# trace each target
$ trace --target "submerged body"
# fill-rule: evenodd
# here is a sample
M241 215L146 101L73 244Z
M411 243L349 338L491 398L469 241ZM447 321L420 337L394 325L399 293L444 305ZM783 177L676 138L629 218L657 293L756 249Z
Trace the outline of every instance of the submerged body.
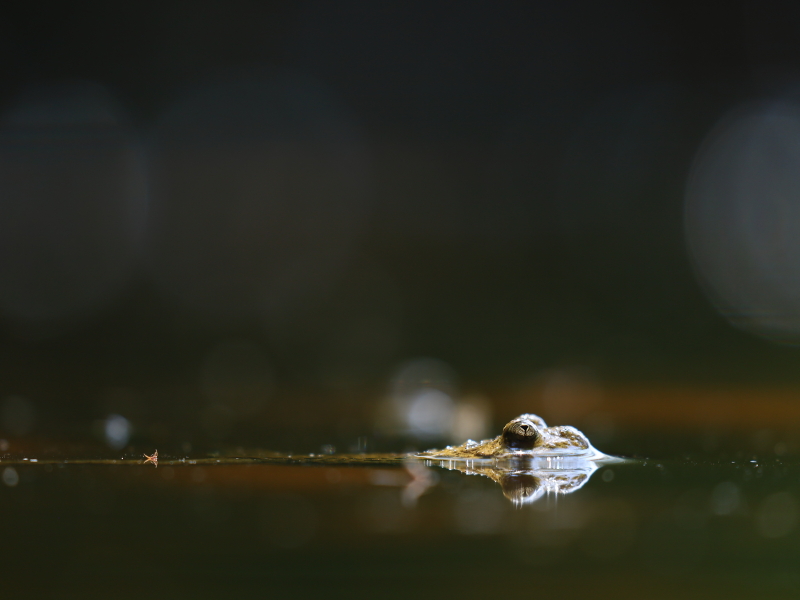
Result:
M542 418L533 414L523 414L509 422L498 437L478 442L470 440L459 446L450 446L441 450L429 450L418 455L426 458L477 459L496 458L520 456L525 457L542 457L575 456L590 460L599 460L607 457L595 449L583 433L571 426L560 426L548 427Z

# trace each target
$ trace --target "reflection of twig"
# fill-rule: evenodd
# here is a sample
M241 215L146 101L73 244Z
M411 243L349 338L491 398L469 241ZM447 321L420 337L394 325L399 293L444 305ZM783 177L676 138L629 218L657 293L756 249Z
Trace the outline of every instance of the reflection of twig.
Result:
M407 508L411 508L415 506L418 498L438 482L438 476L430 469L418 462L408 460L405 464L405 468L412 478L403 490L402 495L402 503Z
M144 454L145 459L146 459L143 464L152 463L157 469L158 461L158 453L157 449L156 449L153 455L150 455Z

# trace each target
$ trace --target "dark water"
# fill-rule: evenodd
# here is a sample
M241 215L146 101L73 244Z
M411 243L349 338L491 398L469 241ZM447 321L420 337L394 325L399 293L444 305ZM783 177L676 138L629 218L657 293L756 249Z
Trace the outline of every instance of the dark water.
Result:
M13 453L13 448L0 460L0 573L4 598L209 598L232 597L297 598L459 598L589 594L595 598L796 598L800 588L800 460L794 457L732 460L638 460L601 466L576 490L567 494L545 494L529 504L517 505L507 497L508 488L489 477L434 467L396 455L286 457L265 453L246 456L192 457L161 455L157 469L134 456L113 460L40 459L32 464L33 452Z

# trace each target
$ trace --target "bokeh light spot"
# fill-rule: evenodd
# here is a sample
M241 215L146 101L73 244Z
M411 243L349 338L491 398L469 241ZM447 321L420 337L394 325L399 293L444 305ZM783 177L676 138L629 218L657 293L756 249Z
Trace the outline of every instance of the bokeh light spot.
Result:
M104 87L93 83L70 83L30 88L20 93L0 118L0 280L0 310L24 336L40 337L58 333L74 320L92 314L127 284L141 254L147 206L144 164L138 144L121 108Z
M381 424L384 428L401 432L423 439L450 438L456 415L456 375L451 367L438 359L424 357L410 360L399 366L390 382L390 396L385 409L385 423Z
M19 476L16 470L12 467L7 467L3 470L2 477L3 483L9 487L14 487L18 484L19 480Z
M153 203L151 269L160 288L183 306L225 325L255 319L280 320L282 314L316 300L342 270L364 216L367 172L365 145L353 118L328 87L307 77L292 72L260 71L227 75L189 89L160 116L151 150Z
M737 110L722 120L711 133L697 153L687 187L685 207L685 232L687 245L699 278L713 304L730 322L740 328L775 341L796 343L800 338L800 107L786 103L772 103Z
M740 509L742 502L742 496L739 487L733 482L727 481L717 485L712 492L710 501L711 505L711 511L717 515L732 515Z
M128 419L121 415L113 414L106 419L104 425L104 435L106 442L111 448L120 449L126 446L132 432L132 427Z

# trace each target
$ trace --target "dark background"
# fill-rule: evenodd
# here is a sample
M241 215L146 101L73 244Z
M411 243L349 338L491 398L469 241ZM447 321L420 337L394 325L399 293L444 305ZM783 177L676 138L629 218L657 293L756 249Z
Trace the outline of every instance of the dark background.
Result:
M178 444L205 439L280 445L279 429L315 412L341 424L338 437L356 439L407 360L433 357L461 393L481 393L497 404L529 383L558 372L599 387L619 385L792 386L798 382L798 354L792 335L768 335L743 325L698 277L685 241L684 194L693 159L715 123L742 104L794 98L800 54L800 11L794 3L474 2L207 2L44 4L7 10L0 22L0 387L6 435L57 431L88 435L91 423L115 413L129 418L141 440Z

